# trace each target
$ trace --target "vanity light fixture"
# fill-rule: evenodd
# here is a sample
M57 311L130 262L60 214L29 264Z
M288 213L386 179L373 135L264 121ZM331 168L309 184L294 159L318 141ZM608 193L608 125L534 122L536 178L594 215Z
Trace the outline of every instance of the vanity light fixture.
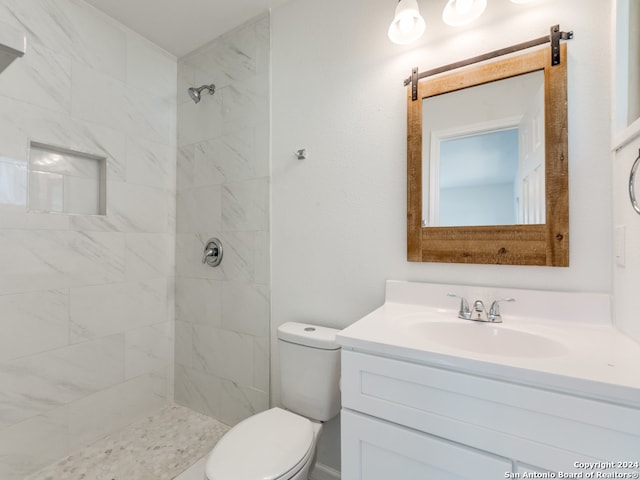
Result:
M388 35L391 41L397 44L405 45L413 42L422 36L425 30L425 22L423 18L420 14L417 0L399 0L395 12L394 18L389 27L388 31ZM487 0L448 0L442 14L442 18L445 24L456 27L468 24L479 18L484 12L487 6ZM513 3L518 4L532 3L536 0L509 0Z
M396 8L394 18L388 30L388 35L391 41L397 44L403 45L411 43L421 37L425 30L425 22L419 12L417 0L400 0Z
M443 11L442 17L445 24L452 26L461 26L469 23L480 17L486 8L487 4L487 0L449 0Z

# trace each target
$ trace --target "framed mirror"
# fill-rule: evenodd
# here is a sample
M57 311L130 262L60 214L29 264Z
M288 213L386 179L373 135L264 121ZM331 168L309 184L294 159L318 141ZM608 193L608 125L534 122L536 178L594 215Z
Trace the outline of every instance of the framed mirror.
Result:
M408 155L407 252L409 261L554 266L569 266L566 44L561 44L562 63L551 66L551 48L542 48L420 79L417 83L417 100L412 99L412 86L408 85Z

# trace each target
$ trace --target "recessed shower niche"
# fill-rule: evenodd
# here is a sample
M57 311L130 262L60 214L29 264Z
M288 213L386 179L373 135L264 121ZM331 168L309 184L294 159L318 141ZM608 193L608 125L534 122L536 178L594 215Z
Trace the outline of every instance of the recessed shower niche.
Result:
M29 210L35 212L95 215L106 215L106 157L80 152L36 142L31 142L29 156Z

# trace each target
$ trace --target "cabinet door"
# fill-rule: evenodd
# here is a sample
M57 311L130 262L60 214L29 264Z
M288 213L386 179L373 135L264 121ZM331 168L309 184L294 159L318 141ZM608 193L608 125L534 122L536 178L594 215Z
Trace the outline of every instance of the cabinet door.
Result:
M512 471L512 461L436 437L429 435L348 410L343 410L341 417L342 445L342 480L385 480L397 478L404 480L493 480L506 477L505 473Z

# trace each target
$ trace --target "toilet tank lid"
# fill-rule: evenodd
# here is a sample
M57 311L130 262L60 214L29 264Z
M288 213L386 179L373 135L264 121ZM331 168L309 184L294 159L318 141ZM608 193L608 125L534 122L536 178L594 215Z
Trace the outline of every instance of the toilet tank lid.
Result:
M293 322L288 322L278 326L278 338L286 342L328 350L338 350L340 347L336 342L336 335L340 330L338 329L303 323Z

